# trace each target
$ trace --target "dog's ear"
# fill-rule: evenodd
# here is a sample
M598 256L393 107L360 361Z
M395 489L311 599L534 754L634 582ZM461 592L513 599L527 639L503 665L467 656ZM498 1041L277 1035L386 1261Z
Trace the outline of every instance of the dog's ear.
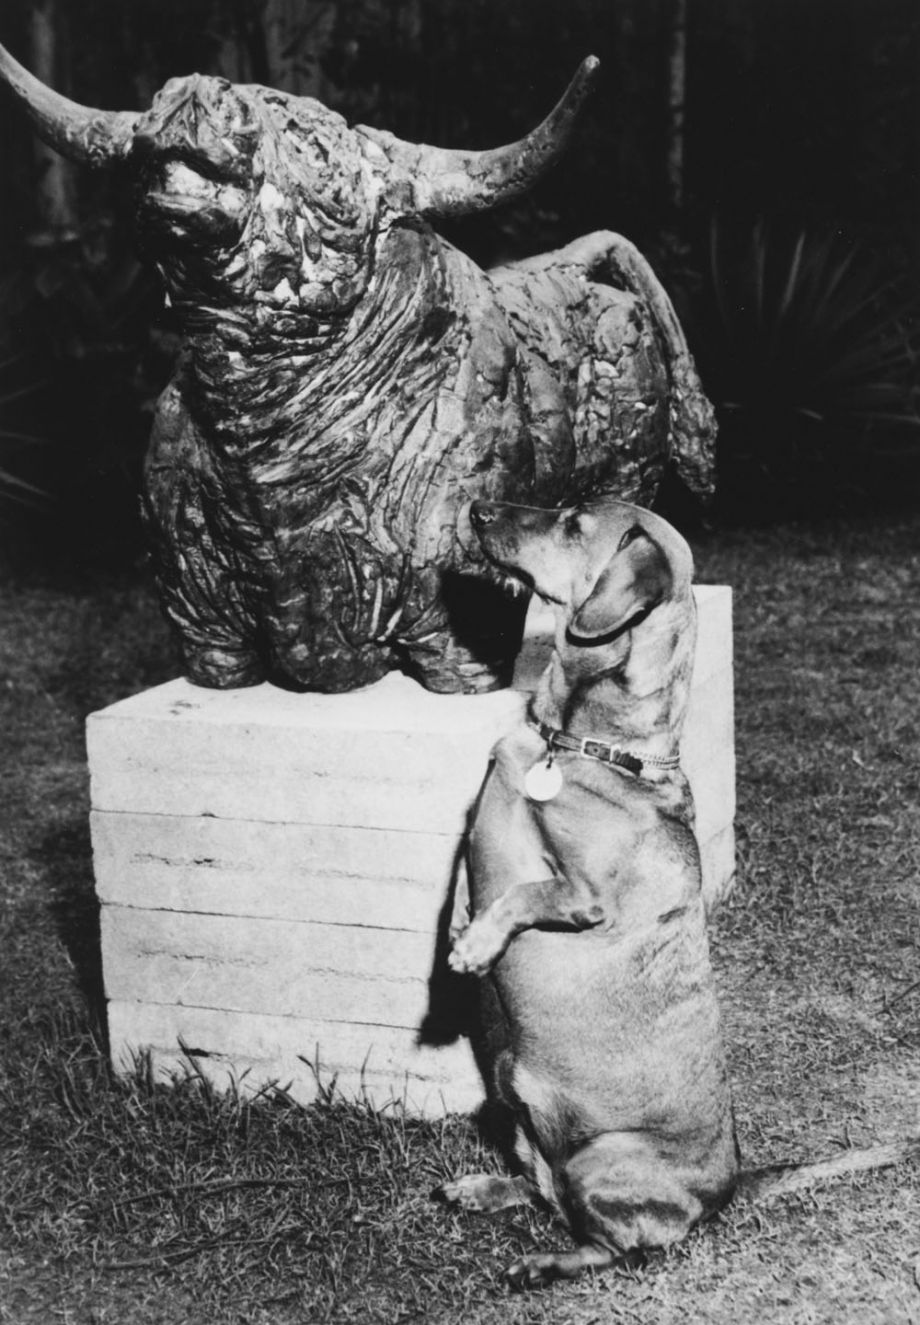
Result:
M624 536L618 548L600 575L591 593L578 609L569 626L570 635L588 640L598 640L615 633L632 619L648 611L664 598L670 590L673 578L669 562L663 551L641 526L635 524Z

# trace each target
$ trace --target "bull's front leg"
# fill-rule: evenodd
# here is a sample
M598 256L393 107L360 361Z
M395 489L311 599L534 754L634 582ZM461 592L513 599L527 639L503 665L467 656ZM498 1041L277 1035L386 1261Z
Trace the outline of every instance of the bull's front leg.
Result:
M147 519L161 604L173 627L181 649L184 673L192 683L209 688L226 689L256 685L266 679L265 660L257 644L258 622L246 599L237 561L212 537L195 484L181 474L168 476L171 485L168 523L162 520L163 486L147 491Z
M507 687L511 682L512 657L484 659L480 651L459 644L449 629L431 633L423 645L417 647L409 645L405 650L411 671L426 690L441 694L480 694Z
M468 928L456 938L448 959L451 967L458 972L485 975L501 956L516 935L529 928L559 928L579 930L596 927L606 919L606 912L595 894L585 887L552 877L534 882L515 884L472 920Z
M418 573L418 601L406 615L416 617L409 628L403 620L396 636L411 669L425 689L439 693L480 693L509 686L523 633L527 604L526 597L513 598L484 575L459 573L430 567Z
M185 675L196 685L223 689L256 685L266 678L266 665L259 639L259 623L252 602L257 560L253 550L260 544L258 519L241 508L243 489L232 494L196 424L186 409L178 380L167 386L159 401L144 471L144 513L162 606L175 631L182 652Z

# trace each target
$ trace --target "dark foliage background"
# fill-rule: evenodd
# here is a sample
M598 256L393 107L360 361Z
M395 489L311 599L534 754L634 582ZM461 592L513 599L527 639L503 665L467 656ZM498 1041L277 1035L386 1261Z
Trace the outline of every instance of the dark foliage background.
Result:
M449 229L449 237L486 264L552 247L596 227L617 228L649 254L676 301L721 420L720 495L708 519L747 521L895 505L911 495L920 476L917 387L920 172L920 12L914 0L190 0L188 0L5 0L0 40L32 68L43 57L57 89L87 104L128 109L144 106L165 78L197 69L317 96L353 120L384 126L406 138L464 147L488 146L517 137L542 118L585 53L600 56L603 77L567 159L523 201ZM142 545L136 514L137 472L156 395L168 376L176 340L155 284L133 257L128 193L119 177L50 165L5 97L0 105L0 160L6 205L0 210L0 527L10 556L32 559L38 549L92 563L136 558ZM674 99L683 101L682 136L675 137Z

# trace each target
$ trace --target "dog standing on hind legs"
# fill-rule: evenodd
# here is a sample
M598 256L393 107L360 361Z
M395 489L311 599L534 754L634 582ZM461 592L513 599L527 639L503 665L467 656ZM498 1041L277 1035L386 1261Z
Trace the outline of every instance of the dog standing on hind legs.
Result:
M662 518L623 502L607 499L555 511L476 501L470 520L496 569L533 589L556 608L555 648L524 723L498 743L471 823L466 886L459 886L452 925L451 967L482 977L482 1020L491 1094L514 1116L517 1177L470 1174L440 1188L443 1199L469 1210L490 1212L541 1197L563 1217L578 1245L571 1251L528 1254L506 1271L513 1287L534 1287L608 1265L627 1251L671 1245L728 1202L739 1185L756 1199L849 1171L897 1163L917 1148L915 1142L846 1153L825 1164L741 1174L703 911L692 798L679 764L678 744L690 687L695 641L692 557L685 540Z

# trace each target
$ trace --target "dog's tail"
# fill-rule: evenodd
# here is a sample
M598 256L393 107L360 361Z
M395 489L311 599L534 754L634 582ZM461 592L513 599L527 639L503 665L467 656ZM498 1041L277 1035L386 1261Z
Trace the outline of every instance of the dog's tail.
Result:
M781 1164L742 1172L736 1193L754 1203L761 1203L792 1193L808 1189L850 1174L890 1167L913 1158L920 1158L920 1132L907 1140L858 1149L847 1150L832 1158L810 1164L798 1165Z

